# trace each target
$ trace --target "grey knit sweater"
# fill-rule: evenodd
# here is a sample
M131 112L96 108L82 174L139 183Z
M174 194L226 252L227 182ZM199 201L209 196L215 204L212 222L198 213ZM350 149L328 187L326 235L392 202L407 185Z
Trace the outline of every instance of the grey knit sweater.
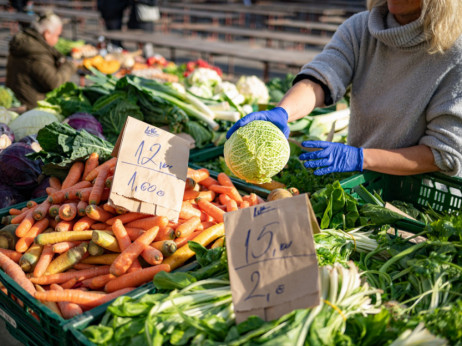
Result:
M384 6L356 14L344 22L338 29L331 41L315 59L303 67L300 74L313 76L329 88L334 103L342 98L348 85L352 84L351 103L351 114L348 138L349 144L357 147L391 149L402 148L423 144L431 148L435 158L436 165L447 175L462 176L462 36L451 49L444 54L428 54L428 45L424 39L420 19L401 27Z

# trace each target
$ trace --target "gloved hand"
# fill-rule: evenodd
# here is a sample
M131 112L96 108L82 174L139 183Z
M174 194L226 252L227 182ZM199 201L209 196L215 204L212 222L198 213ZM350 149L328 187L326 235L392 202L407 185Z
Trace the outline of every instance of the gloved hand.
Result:
M306 141L302 142L302 147L313 148L318 148L322 149L318 151L302 153L299 157L300 160L308 160L303 164L307 168L320 168L314 171L314 175L322 175L337 172L342 172L363 171L363 149L350 146L339 143L335 143L322 141Z
M267 111L252 112L236 122L230 129L227 133L226 138L228 139L238 128L242 127L255 120L259 120L268 121L272 123L278 127L284 134L287 139L289 135L290 130L287 124L288 120L288 114L284 108L280 107L276 107L272 109Z

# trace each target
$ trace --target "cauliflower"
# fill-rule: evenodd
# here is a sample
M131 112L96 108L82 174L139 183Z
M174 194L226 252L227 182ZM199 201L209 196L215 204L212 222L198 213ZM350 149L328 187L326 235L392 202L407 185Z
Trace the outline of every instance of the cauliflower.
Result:
M19 114L15 112L7 110L5 107L0 106L0 123L3 123L7 125L12 121L19 116Z
M191 86L200 86L204 85L212 88L216 85L222 82L222 78L218 74L216 71L208 68L196 68L191 74L190 73L186 79L187 84Z
M205 98L212 98L213 96L212 89L205 85L194 85L188 88L188 90L189 92L198 97Z
M234 103L238 105L242 104L245 100L244 96L239 93L235 84L225 81L215 86L214 91L215 95L220 94L226 94Z
M268 103L269 99L269 95L268 90L264 82L256 76L241 76L236 85L238 90L240 94L242 94L245 98L246 103L255 104L264 104Z

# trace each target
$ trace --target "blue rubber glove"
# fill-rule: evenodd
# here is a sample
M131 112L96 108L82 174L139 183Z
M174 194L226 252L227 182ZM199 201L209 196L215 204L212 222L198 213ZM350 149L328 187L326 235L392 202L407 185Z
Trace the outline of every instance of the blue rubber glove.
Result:
M344 144L321 141L306 141L302 142L302 147L313 148L319 148L322 150L304 153L299 156L299 160L308 160L303 164L307 168L320 168L314 171L314 175L322 175L337 172L344 172L363 171L363 149L350 146Z
M272 123L278 127L284 134L287 139L289 135L290 130L287 124L288 120L288 113L284 108L280 107L276 107L272 109L267 111L252 112L236 122L229 130L227 133L226 138L229 139L232 134L238 129L242 127L255 120L259 120L268 121Z

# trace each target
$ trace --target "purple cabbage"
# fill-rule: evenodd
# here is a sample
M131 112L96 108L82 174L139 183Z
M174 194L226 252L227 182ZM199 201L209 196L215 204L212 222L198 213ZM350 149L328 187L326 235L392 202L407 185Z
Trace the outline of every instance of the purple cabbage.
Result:
M34 152L30 145L18 142L11 145L0 153L0 183L1 183L11 186L16 189L25 190L30 190L35 188L38 184L38 180L41 173L41 160L31 160L26 157L26 154Z
M36 152L38 152L42 150L42 149L38 141L37 140L37 134L34 134L23 137L21 140L17 141L20 143L24 143L30 145L32 149Z
M30 197L31 199L35 199L39 197L45 196L47 195L46 188L50 186L49 180L50 178L49 177L45 177L32 192L31 196Z
M0 124L0 151L3 150L9 146L14 142L14 135L13 131L9 128L7 124L1 123Z
M17 190L5 184L0 184L0 209L1 209L24 201L28 199Z
M92 114L86 113L78 112L80 113L75 113L70 116L63 121L73 128L77 130L84 129L88 132L103 139L105 139L103 135L103 130L102 126L99 122Z

